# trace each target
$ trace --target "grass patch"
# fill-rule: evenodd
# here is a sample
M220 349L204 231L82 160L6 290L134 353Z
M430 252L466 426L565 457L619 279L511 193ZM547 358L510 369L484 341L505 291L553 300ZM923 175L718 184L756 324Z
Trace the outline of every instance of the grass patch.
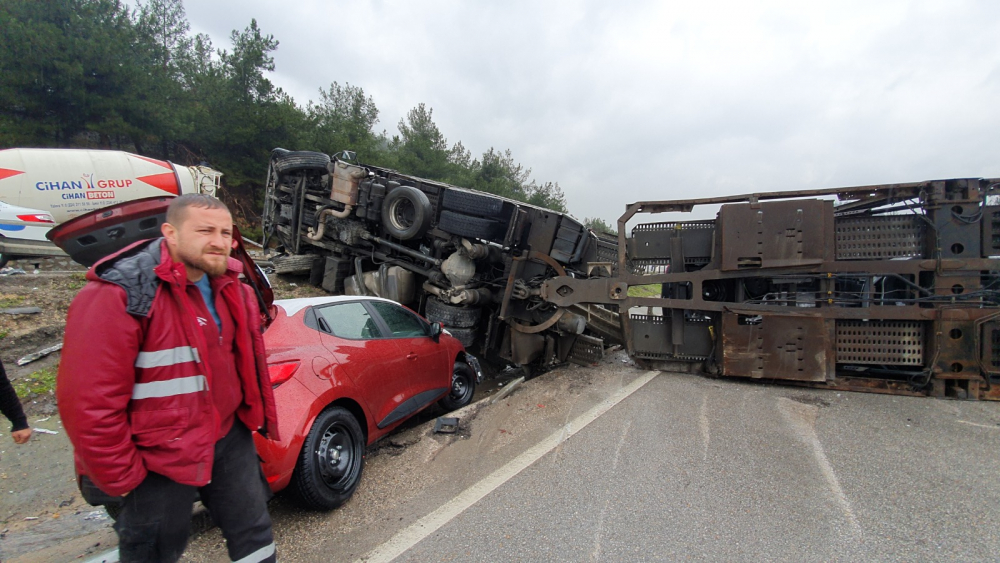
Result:
M87 282L85 273L74 273L70 275L70 280L68 283L69 288L75 290L81 289L85 286Z
M48 368L36 371L25 377L11 382L17 394L22 400L29 399L39 395L50 394L55 390L57 370L56 368Z
M12 295L8 295L0 294L0 309L10 308L17 307L23 304L25 300L25 296Z
M628 291L628 295L631 297L660 297L662 289L662 284L647 284L645 285L637 285L629 286Z

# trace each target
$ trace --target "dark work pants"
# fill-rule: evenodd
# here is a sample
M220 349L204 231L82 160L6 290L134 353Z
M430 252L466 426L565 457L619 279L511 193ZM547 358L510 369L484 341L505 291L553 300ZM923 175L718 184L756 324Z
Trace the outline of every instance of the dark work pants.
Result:
M262 473L251 433L240 420L236 419L230 432L216 444L212 480L204 487L185 486L152 471L138 487L125 497L119 517L114 527L119 537L119 555L122 562L140 561L175 562L180 558L187 544L191 529L191 515L196 492L225 537L230 560L245 563L272 562L276 559L270 519L266 505L271 494Z

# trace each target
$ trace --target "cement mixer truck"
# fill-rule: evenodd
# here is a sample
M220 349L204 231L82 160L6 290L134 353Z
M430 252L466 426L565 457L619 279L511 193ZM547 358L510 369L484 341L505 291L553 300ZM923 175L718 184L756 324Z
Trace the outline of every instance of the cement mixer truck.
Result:
M205 166L186 166L120 151L102 150L13 148L0 151L0 268L13 258L43 256L59 256L65 254L44 237L49 229L72 218L97 209L136 199L165 195L174 196L186 193L206 193L215 196L222 173Z

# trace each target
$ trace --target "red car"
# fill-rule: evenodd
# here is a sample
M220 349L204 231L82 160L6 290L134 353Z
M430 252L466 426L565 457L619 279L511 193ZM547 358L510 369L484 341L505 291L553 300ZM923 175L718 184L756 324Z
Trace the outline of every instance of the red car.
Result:
M274 492L289 486L307 506L317 509L333 509L344 503L356 489L362 473L365 447L392 431L408 418L436 402L449 411L470 403L481 373L477 360L453 336L404 307L389 300L372 297L331 296L274 301L276 313L264 336L268 361L277 407L280 442L254 435L267 480Z
M245 281L255 289L264 315L266 354L276 402L281 442L254 435L265 475L274 492L290 486L307 507L332 510L348 500L361 480L366 446L383 437L413 415L438 401L448 411L469 404L482 375L478 361L438 323L431 323L396 302L374 297L329 296L274 301L268 279L245 251L236 230L232 256L244 263ZM157 237L170 198L160 197L132 201L86 214L50 230L47 236L78 262L87 265L138 240Z

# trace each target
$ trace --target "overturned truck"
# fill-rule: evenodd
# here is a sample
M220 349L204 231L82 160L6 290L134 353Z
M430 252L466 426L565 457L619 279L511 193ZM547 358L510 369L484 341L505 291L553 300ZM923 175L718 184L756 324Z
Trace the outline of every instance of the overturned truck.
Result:
M600 356L604 342L595 331L614 341L620 334L618 316L602 308L582 306L563 307L541 298L541 283L556 276L583 279L612 275L616 241L601 239L571 216L489 194L403 174L387 169L358 163L349 151L331 157L317 152L275 149L269 162L263 218L264 245L278 250L272 261L276 272L308 274L311 282L332 293L383 296L413 308L433 322L440 322L469 349L489 360L525 365L538 365L566 361L591 362Z
M633 203L619 220L618 277L591 281L562 277L543 281L540 296L547 302L562 306L585 302L618 304L623 310L622 324L631 357L654 366L687 366L719 376L783 381L824 388L975 399L1000 400L1000 207L994 194L998 180L959 179L824 190L763 193L727 197ZM709 205L719 206L715 219L638 223L627 234L625 225L642 214L683 213ZM652 284L659 297L629 297L629 287Z

